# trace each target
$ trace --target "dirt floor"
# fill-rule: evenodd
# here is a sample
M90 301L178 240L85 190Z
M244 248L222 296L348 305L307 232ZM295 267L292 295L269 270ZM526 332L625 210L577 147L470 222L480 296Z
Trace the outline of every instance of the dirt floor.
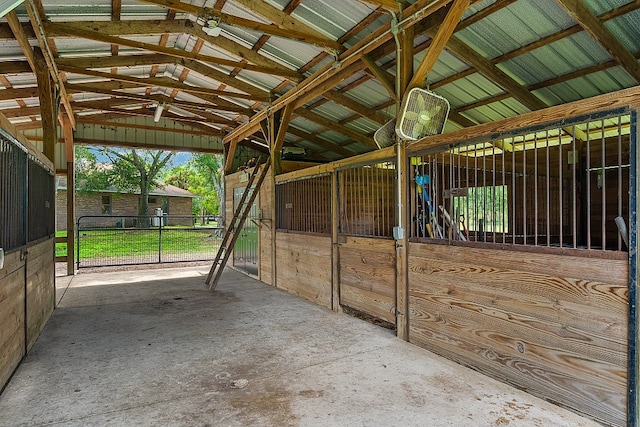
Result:
M226 270L215 292L209 292L203 284L209 266L193 266L178 268L149 268L133 271L102 271L57 278L59 304L43 333L0 397L0 426L391 426L597 426L598 424L397 339L392 331L343 313L337 314L231 270Z

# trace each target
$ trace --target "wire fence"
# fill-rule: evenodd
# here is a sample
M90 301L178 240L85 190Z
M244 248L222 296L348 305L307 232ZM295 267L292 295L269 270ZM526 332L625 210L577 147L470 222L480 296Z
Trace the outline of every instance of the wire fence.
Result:
M223 229L206 217L167 215L161 216L81 216L77 222L77 268L111 266L201 261L209 261L214 259L223 236Z

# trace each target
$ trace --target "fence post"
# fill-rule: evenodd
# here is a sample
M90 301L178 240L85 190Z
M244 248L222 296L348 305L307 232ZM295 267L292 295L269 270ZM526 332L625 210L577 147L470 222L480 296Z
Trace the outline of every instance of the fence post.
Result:
M75 268L79 269L80 265L80 221L82 217L78 218L75 232L77 245L76 244L77 256L77 267Z
M158 223L159 223L158 229L159 231L158 236L159 234L158 253L158 263L162 263L162 237L163 219L164 219L161 215L157 218L159 219Z

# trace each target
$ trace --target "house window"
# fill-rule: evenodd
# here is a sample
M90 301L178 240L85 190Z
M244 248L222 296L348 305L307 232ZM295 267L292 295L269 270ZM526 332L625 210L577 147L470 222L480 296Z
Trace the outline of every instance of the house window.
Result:
M156 204L157 202L157 198L155 197L150 197L148 198L148 202L151 206L151 204Z
M101 209L102 214L111 215L112 213L112 199L111 195L103 195L102 198L102 211Z

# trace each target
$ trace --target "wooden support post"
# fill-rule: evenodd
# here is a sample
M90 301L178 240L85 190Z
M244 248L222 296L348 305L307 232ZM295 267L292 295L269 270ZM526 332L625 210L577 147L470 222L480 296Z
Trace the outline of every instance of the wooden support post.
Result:
M406 150L406 143L401 140L396 145L396 166L398 185L397 203L399 204L398 226L403 230L403 236L396 240L396 326L398 339L409 341L409 305L408 254L408 200L408 176ZM398 94L397 99L402 100L412 78L413 74L413 64L414 50L413 46L414 36L413 26L399 33L400 50L397 64L399 79L397 90ZM398 102L396 116L400 116L400 104Z
M401 191L398 195L399 201L404 208L398 222L400 226L404 231L403 237L396 240L396 320L397 334L398 338L409 341L409 305L408 254L408 235L409 231L408 226L408 178L409 174L407 157L406 156L406 144L396 144L398 152L397 159L403 163L400 167L401 171L399 178Z
M277 217L278 213L276 204L276 182L277 168L279 164L279 156L277 160L273 149L276 138L276 125L274 117L270 116L266 130L267 130L267 137L269 146L271 150L270 160L271 164L271 169L270 173L272 202L271 207L271 285L277 288L277 250L276 245L277 231Z
M71 122L66 115L62 117L65 146L66 151L67 169L67 236L66 240L67 244L67 275L75 275L75 270L74 260L75 252L75 162L73 140L73 130Z
M42 119L43 137L43 152L47 158L55 164L55 145L57 141L57 110L55 88L42 51L38 47L34 51L34 56L35 72L37 80L40 105Z
M331 199L332 231L332 250L331 254L332 258L332 300L331 305L333 311L338 312L342 311L340 303L340 280L339 247L338 232L339 234L339 203L338 178L338 174L335 170L331 175Z

